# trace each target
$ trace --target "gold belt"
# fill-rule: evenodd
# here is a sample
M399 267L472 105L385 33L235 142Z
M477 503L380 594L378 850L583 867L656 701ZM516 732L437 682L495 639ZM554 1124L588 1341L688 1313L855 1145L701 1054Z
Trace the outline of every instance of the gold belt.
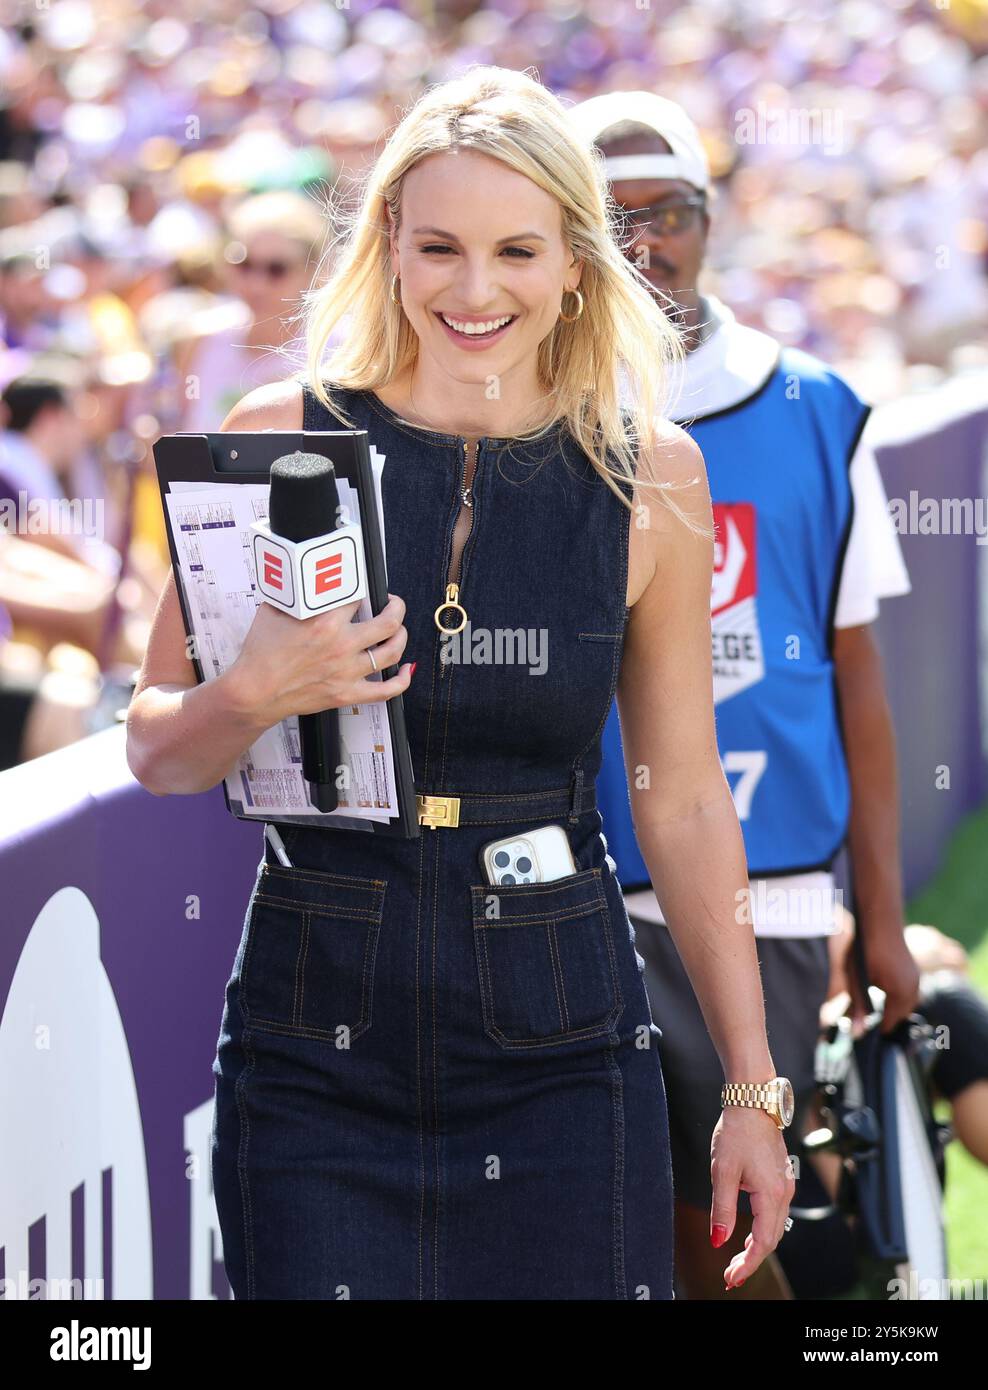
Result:
M491 825L502 823L509 825L538 819L549 820L565 816L574 824L579 815L596 808L595 786L582 786L582 773L578 772L572 787L517 794L465 793L461 796L416 792L418 824L434 829L476 824Z

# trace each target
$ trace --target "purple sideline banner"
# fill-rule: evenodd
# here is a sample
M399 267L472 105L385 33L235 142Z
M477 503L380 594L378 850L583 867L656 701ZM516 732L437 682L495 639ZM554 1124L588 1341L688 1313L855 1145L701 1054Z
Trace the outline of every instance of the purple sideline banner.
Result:
M12 1298L74 1296L61 1281L76 1279L75 1298L229 1299L212 1196L208 1148L212 1111L212 1068L226 984L239 942L247 900L263 850L263 831L228 815L220 788L193 797L154 797L136 783L126 764L123 725L0 775L0 1203L0 1293Z
M903 875L907 894L914 894L941 866L945 847L958 822L988 799L988 389L988 372L983 370L955 378L936 390L882 406L869 428L912 586L911 594L883 601L875 629L884 664L890 705L897 734Z

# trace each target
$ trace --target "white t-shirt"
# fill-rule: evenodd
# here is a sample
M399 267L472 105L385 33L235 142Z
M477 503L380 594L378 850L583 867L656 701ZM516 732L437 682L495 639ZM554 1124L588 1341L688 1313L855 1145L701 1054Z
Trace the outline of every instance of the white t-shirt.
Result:
M867 425L848 467L854 502L851 528L843 563L835 613L835 627L846 628L868 624L878 616L880 599L909 593L910 584ZM775 367L779 349L777 342L758 330L739 324L730 308L711 294L701 299L708 319L716 326L710 336L687 355L671 411L672 418L692 420L734 406L753 394ZM836 892L832 873L820 870L751 880L751 915L756 936L793 937L819 936L829 930ZM662 911L651 889L626 895L628 912L645 920L663 922Z

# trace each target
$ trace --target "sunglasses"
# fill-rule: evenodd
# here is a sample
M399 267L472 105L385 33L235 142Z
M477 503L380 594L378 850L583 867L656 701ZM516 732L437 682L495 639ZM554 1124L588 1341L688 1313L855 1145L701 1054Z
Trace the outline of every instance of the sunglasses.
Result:
M232 263L234 269L243 274L263 274L269 281L277 281L296 271L302 267L303 261L286 261L278 260L262 261L246 256L242 260Z
M671 201L662 201L634 210L619 209L617 216L618 228L623 235L640 234L648 229L654 236L677 235L682 234L694 226L700 211L707 203L703 195Z

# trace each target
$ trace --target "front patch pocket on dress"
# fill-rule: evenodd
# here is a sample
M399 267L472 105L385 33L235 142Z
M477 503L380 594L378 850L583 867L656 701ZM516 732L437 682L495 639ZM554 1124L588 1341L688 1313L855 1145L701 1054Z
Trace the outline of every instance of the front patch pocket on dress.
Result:
M254 893L241 976L241 999L248 1025L270 1031L327 1040L344 1049L371 1027L374 972L385 890L383 881L311 870L266 866Z
M496 886L488 884L471 886L473 926L485 1031L503 1048L521 1048L563 1044L604 1034L612 1029L623 1008L610 917L599 869L590 869L547 884Z

